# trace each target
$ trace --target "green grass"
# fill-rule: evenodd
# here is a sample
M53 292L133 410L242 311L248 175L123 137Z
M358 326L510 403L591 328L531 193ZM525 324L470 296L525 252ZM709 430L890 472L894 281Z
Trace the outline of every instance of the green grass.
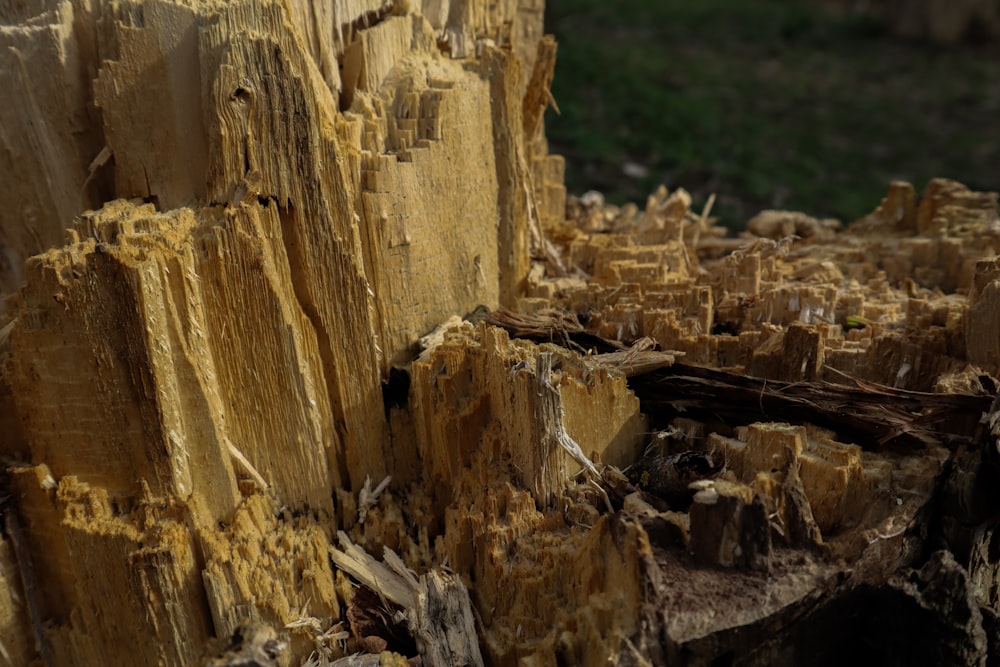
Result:
M901 177L921 188L933 176L950 176L978 190L1000 188L1000 52L995 45L965 45L947 48L893 38L873 18L838 11L804 0L548 0L547 28L560 42L553 93L562 113L546 117L552 151L567 155L567 186L575 193L598 188L614 202L641 201L659 184L689 189L698 205L714 192L718 198L715 211L728 226L737 227L762 208L790 208L851 221L876 207L890 180ZM625 161L648 167L646 178L630 178L621 171Z

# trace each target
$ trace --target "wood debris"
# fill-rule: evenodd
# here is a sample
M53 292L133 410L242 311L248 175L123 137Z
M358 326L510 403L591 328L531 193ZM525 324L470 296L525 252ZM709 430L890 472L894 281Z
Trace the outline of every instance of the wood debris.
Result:
M431 571L419 577L414 575L393 551L385 549L384 563L378 562L353 543L345 533L341 532L339 538L341 549L331 548L331 555L335 564L361 583L399 607L417 642L417 647L427 665L432 666L459 665L480 666L484 663L480 654L469 595L463 584L454 575L441 571Z

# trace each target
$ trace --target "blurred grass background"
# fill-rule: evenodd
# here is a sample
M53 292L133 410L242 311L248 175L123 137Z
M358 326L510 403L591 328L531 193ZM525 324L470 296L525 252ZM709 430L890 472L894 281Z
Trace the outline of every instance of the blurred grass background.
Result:
M876 16L810 0L547 0L546 27L560 42L553 93L562 114L548 114L546 124L551 150L567 157L567 186L574 195L596 188L613 203L640 202L659 184L691 191L697 211L711 192L718 195L714 211L728 227L741 228L750 217L763 208L787 208L850 222L874 209L892 178L912 181L919 191L932 176L949 176L975 189L1000 189L1000 50L995 43L965 43L948 47L893 37Z

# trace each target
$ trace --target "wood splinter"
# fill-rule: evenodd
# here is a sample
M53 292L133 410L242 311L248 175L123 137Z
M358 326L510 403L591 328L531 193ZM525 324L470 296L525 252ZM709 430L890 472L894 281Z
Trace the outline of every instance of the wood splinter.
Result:
M351 541L347 534L342 531L338 533L341 548L330 547L330 555L336 565L360 583L401 608L405 621L415 640L425 665L443 667L454 665L483 666L470 598L467 589L456 576L440 570L431 570L417 577L391 549L385 548L381 563Z

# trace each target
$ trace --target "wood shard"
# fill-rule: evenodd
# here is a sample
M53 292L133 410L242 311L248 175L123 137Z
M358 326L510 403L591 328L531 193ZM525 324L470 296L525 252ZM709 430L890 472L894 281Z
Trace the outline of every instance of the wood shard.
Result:
M726 566L742 565L749 568L766 571L770 569L771 533L764 504L748 486L719 481L696 491L690 513L691 517L690 532L691 549L695 557L716 564Z
M413 634L424 660L430 665L460 665L483 666L474 624L471 602L466 588L455 576L441 571L431 571L418 578L408 569L394 552L386 548L383 563L374 559L353 543L347 535L341 532L339 538L342 550L331 548L331 556L335 564L361 583L400 607Z

